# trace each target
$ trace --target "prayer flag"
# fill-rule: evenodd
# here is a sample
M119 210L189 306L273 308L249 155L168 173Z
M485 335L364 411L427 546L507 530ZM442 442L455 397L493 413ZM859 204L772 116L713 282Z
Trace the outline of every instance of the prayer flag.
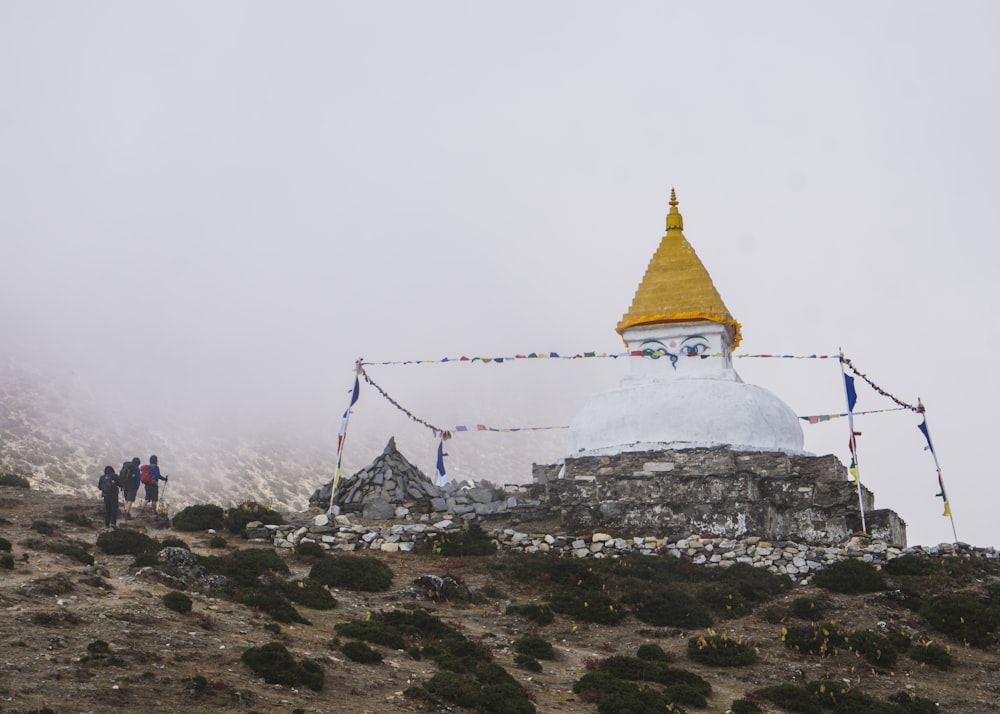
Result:
M857 399L857 395L854 382L854 378L845 374L844 376L849 412L853 412Z
M928 445L928 449L934 454L934 450L929 434L926 424L926 417L924 417L922 421L918 426L918 427L925 437Z
M443 439L440 439L437 452L436 471L435 485L441 487L445 485L447 481L447 478L443 458L445 455L443 451Z

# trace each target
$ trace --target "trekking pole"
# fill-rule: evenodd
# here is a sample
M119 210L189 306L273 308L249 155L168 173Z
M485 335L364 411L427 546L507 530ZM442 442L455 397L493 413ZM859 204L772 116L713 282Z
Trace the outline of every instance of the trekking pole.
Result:
M164 512L168 511L166 504L165 497L166 489L169 482L168 478L165 478L163 488L162 494L160 494L160 503L162 506ZM157 511L159 512L160 508L158 507Z

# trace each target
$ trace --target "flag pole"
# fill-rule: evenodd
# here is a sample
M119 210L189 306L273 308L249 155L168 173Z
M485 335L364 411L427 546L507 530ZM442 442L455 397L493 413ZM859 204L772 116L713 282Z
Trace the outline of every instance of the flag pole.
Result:
M352 408L357 401L359 396L359 376L361 372L361 366L362 362L360 358L355 362L355 376L351 399L349 405L343 415L341 427L338 434L337 459L335 475L331 489L330 500L327 512L328 515L333 513L334 508L334 500L339 483L341 474L341 467L343 450L346 439L347 428Z
M854 408L857 398L853 378L848 376L844 368L844 357L842 348L838 348L839 352L839 360L842 372L846 399L848 407L848 421L850 433L849 445L852 459L850 470L853 476L857 491L862 528L862 532L867 534L866 518L863 501L860 473L860 466L857 454L856 436L861 434L854 431L853 414Z
M918 397L918 406L917 410L923 417L923 421L918 427L924 435L933 458L938 479L939 486L941 490L938 496L942 497L944 504L944 515L948 516L951 522L953 532L954 542L959 543L954 519L945 490L940 465L930 437L925 408Z

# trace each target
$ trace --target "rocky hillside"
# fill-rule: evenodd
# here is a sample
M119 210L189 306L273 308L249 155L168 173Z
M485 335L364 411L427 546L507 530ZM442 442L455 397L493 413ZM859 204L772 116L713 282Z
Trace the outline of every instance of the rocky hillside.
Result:
M695 712L987 712L999 709L1000 567L995 559L903 557L879 571L865 563L804 586L754 567L706 570L681 558L649 555L619 560L490 555L476 531L419 551L346 553L305 546L276 549L223 528L175 531L164 517L141 513L112 533L100 527L100 502L0 484L0 639L4 650L0 681L3 711L324 712ZM308 525L318 512L282 514L292 524Z

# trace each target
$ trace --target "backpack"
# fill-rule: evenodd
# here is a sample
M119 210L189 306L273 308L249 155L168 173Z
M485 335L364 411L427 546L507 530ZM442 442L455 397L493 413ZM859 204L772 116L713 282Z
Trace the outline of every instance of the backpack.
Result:
M151 485L155 483L151 475L150 470L150 464L142 464L140 467L140 481L144 484Z
M102 474L98 482L98 487L102 494L114 492L118 490L118 485L114 476L106 474Z
M118 481L121 488L131 488L134 475L132 463L131 461L124 462L120 472Z

